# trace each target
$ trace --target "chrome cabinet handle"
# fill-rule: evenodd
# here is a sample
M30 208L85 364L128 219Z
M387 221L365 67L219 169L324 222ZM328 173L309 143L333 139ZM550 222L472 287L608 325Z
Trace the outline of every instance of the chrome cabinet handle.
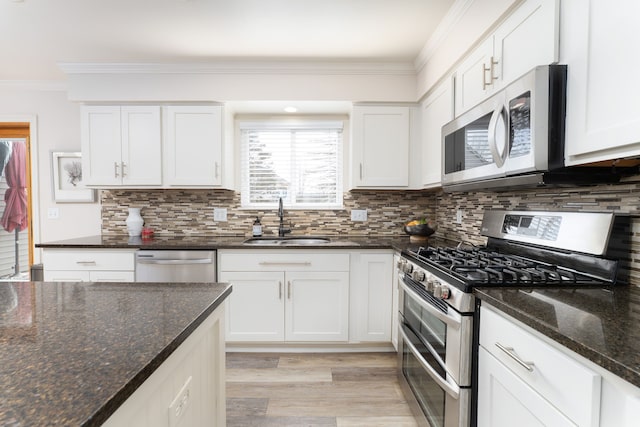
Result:
M97 265L95 261L77 261L76 263L80 265L93 266Z
M521 366L530 372L533 372L533 366L536 365L532 362L524 361L516 354L513 347L506 347L496 341L495 345Z
M488 68L484 63L483 65L482 82L484 91L487 87L493 85L493 81L498 79L498 77L494 75L495 70L495 66L499 62L495 60L493 56L490 59L490 64ZM489 71L489 80L487 83L486 75Z
M126 165L126 163L122 162L121 165L121 170L122 176L123 178L127 176L125 169Z
M279 281L279 300L283 299L282 298L282 290L283 292L282 285L282 281Z
M264 266L311 266L312 264L313 263L307 261L301 262L272 262L264 261L259 263L259 265Z
M118 178L119 176L119 172L118 170L119 166L118 162L114 162L114 174L115 178Z
M288 299L291 299L291 281L288 281Z
M361 162L359 165L359 174L361 181L363 178L363 166Z

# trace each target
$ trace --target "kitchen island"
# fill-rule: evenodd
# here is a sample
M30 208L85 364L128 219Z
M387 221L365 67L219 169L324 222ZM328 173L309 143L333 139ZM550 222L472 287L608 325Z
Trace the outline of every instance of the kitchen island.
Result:
M35 425L118 425L118 419L127 419L137 425L169 425L169 409L182 409L177 417L196 420L208 411L218 412L224 423L224 353L223 302L232 290L227 284L165 283L65 283L41 282L0 282L0 425L30 426ZM200 356L201 363L193 363L189 358L191 354ZM151 396L152 392L161 393L162 398Z

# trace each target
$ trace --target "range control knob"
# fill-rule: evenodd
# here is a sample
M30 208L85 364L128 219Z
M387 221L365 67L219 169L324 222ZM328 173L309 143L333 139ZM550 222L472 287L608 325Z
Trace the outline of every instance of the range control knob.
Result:
M415 280L420 282L425 280L425 273L422 271L417 270L412 273L412 278Z
M439 297L444 300L449 299L451 295L451 292L449 287L444 285L440 287L440 295Z
M441 298L442 296L442 283L441 283L437 280L436 279L433 283L433 296L437 298Z
M425 285L426 290L432 292L434 288L434 281L432 280L428 280Z
M407 263L404 267L404 269L403 269L405 273L412 273L413 269L413 265L409 263Z

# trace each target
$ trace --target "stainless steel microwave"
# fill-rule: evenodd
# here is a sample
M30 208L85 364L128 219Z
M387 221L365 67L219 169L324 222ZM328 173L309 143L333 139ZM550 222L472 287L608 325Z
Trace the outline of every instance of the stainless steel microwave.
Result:
M521 179L538 172L557 170L564 167L564 139L567 65L548 65L537 67L486 100L442 127L443 158L442 163L442 183L444 188L456 186L461 190L496 186L490 183L500 178L515 177Z

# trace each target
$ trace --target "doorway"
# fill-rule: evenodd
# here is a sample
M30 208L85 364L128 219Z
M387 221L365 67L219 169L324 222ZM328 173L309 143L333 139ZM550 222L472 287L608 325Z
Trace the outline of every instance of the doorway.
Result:
M33 252L31 170L30 123L15 122L17 123L0 123L0 279L29 279L29 268L33 263Z

